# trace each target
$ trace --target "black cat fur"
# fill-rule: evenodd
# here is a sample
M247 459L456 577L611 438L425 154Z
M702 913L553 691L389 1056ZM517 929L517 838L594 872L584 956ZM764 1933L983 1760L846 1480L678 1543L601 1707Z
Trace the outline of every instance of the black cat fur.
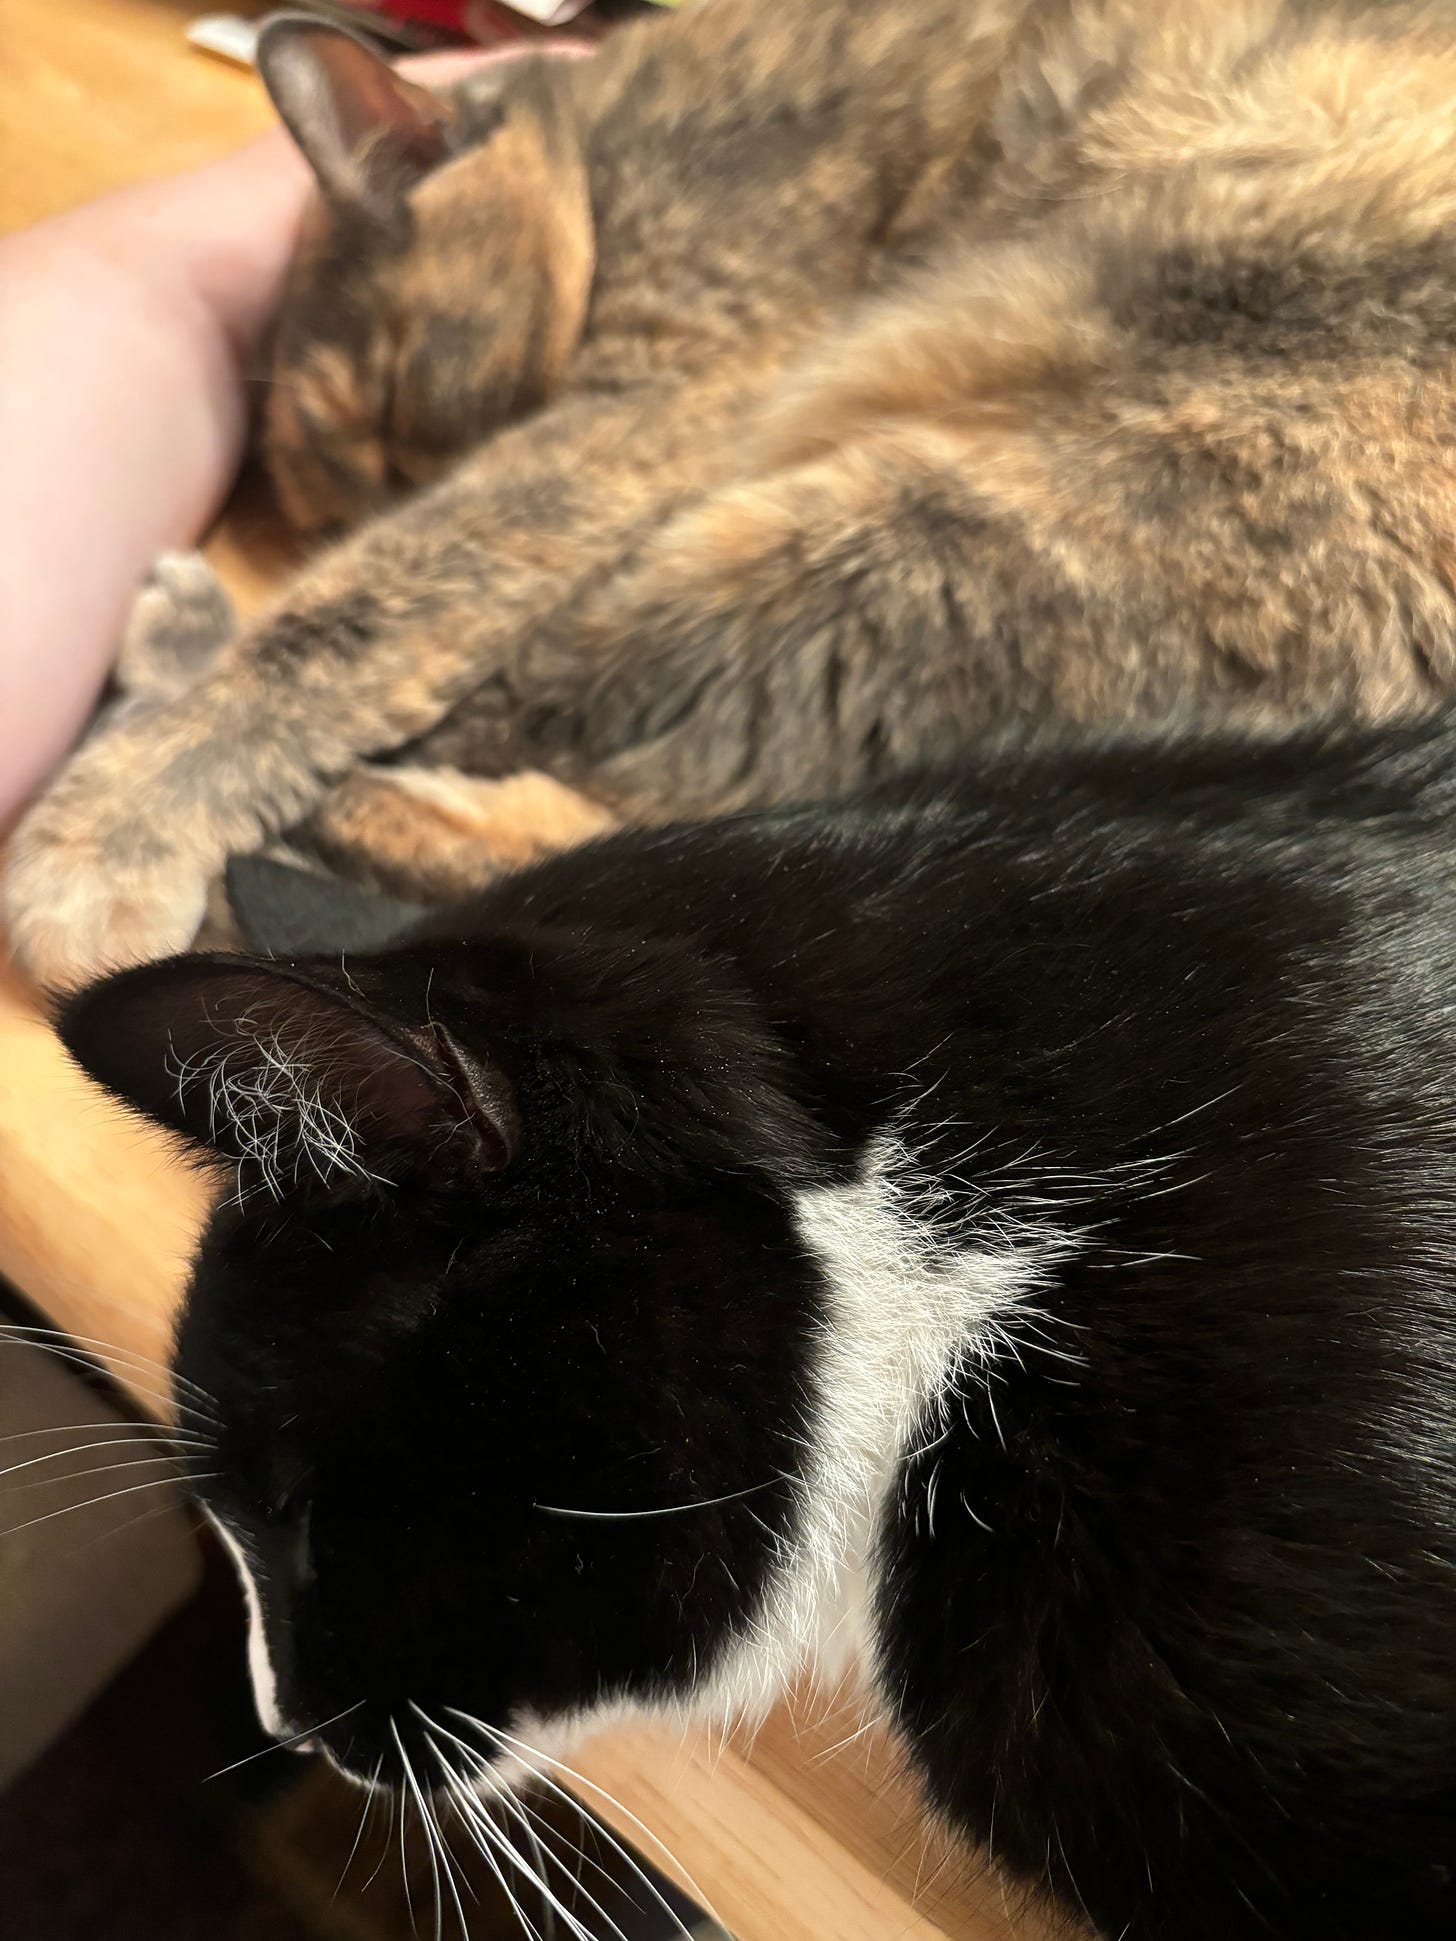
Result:
M981 1317L921 1386L915 1428L845 1485L878 1490L862 1628L876 1704L890 1707L933 1806L1009 1873L1114 1941L1391 1941L1456 1930L1456 729L1441 720L1348 738L1127 740L985 750L960 768L849 801L611 837L522 872L397 950L347 961L185 957L113 976L68 1002L61 1027L75 1058L117 1095L237 1165L238 1193L206 1232L179 1329L178 1370L216 1400L222 1427L199 1494L242 1544L262 1599L281 1730L364 1704L320 1737L355 1774L399 1773L390 1727L433 1774L422 1716L568 1740L610 1704L763 1703L814 1640L780 1614L825 1477L817 1451L879 1402L831 1352L837 1328L870 1325L865 1376L901 1380L895 1338L933 1340L941 1292ZM848 1555L810 1600L818 1632L854 1632Z

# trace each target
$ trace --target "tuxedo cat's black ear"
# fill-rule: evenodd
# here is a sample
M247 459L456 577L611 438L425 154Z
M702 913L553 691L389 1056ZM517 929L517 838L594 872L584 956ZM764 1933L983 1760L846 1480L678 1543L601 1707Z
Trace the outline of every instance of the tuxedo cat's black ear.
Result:
M440 1165L452 1146L483 1171L508 1165L520 1141L520 1122L510 1081L433 1024L414 1029L312 974L237 957L197 955L174 958L107 977L65 1001L59 1020L60 1035L76 1061L109 1091L156 1121L215 1151L254 1163L273 1192L339 1187L394 1175L415 1155Z
M449 109L437 96L397 74L387 61L350 33L302 14L270 16L260 31L255 61L269 95L328 198L383 220L393 215L410 189L449 153Z

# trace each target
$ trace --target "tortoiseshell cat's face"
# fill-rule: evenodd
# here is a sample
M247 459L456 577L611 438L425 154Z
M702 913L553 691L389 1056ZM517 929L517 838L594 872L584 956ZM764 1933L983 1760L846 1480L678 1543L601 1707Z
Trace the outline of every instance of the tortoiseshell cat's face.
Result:
M70 1007L63 1029L76 1054L115 1091L236 1167L236 1190L213 1218L197 1257L176 1343L178 1407L210 1418L193 1490L238 1564L251 1613L250 1659L261 1722L279 1738L307 1737L357 1780L439 1782L448 1733L460 1734L485 1766L510 1768L517 1741L557 1753L587 1724L622 1707L717 1716L775 1691L765 1606L788 1535L805 1445L809 1343L818 1312L817 1286L784 1204L724 1166L682 1166L667 1178L594 1138L576 1077L523 1048L496 1055L518 1026L450 971L450 953L405 952L339 973L337 963L284 971L240 958L179 958L96 987Z
M319 191L305 214L272 347L262 444L283 508L301 531L331 529L355 523L407 489L429 483L486 434L543 402L579 338L592 272L592 230L581 167L520 60L492 64L444 94L410 83L347 33L286 18L264 30L258 64L280 113L318 179ZM479 182L480 150L488 150L489 182Z

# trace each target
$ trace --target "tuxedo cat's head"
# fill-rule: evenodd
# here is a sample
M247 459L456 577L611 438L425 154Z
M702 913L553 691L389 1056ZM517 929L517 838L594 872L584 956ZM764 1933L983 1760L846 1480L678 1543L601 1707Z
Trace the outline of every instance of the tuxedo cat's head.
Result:
M452 1732L491 1762L623 1705L675 1710L770 1696L780 1674L766 1614L802 1471L818 1283L790 1220L784 1188L807 1163L806 1128L780 1087L774 1051L742 1000L689 959L542 938L511 945L414 948L356 964L183 957L107 979L68 1002L61 1027L74 1056L112 1092L228 1164L228 1192L203 1237L178 1329L178 1406L208 1413L195 1491L239 1562L252 1611L254 1680L264 1721L279 1736L310 1733L355 1777L399 1779L405 1756L423 1776Z
M548 62L513 60L490 65L436 93L399 75L363 41L310 17L282 15L267 22L259 39L258 67L280 115L315 174L320 193L305 215L275 340L264 427L264 448L285 512L305 531L353 523L403 489L432 479L487 432L543 400L580 336L593 267L593 233L582 164Z

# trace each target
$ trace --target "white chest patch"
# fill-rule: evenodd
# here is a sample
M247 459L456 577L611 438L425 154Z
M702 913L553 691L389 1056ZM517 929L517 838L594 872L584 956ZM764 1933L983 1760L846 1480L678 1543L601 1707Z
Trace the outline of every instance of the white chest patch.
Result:
M782 1550L760 1620L730 1651L702 1697L707 1712L754 1716L766 1710L805 1668L834 1676L865 1643L863 1619L875 1543L901 1466L916 1445L939 1434L938 1408L949 1401L956 1375L992 1360L996 1343L1076 1240L1048 1226L944 1217L954 1198L919 1171L912 1153L895 1137L875 1140L854 1183L800 1193L793 1209L799 1234L824 1270L827 1315L812 1368L813 1406L795 1526Z

